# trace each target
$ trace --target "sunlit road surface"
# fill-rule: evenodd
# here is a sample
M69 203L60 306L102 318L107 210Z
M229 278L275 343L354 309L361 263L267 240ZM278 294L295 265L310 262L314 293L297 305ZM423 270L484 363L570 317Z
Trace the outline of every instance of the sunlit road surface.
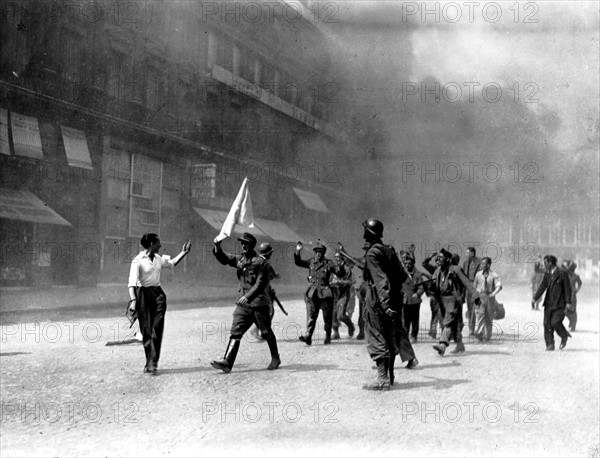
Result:
M302 300L284 301L290 316L275 312L274 325L283 364L278 371L265 371L270 359L267 346L249 335L244 339L233 371L227 375L211 368L210 360L223 357L234 307L168 310L158 377L143 374L144 354L141 344L105 345L131 340L133 333L124 317L72 319L52 322L5 323L2 327L1 366L1 456L209 456L220 455L293 456L298 455L329 456L385 455L390 456L599 456L599 304L597 286L585 285L579 296L579 326L563 351L546 352L543 340L543 312L530 310L528 287L507 285L498 298L506 305L506 318L495 323L494 339L486 345L465 338L466 353L439 357L425 331L414 346L420 363L413 371L396 362L396 385L388 392L366 392L360 387L375 376L363 341L349 339L343 326L342 339L324 347L321 318L312 347L296 340L306 321ZM427 302L420 309L424 329L431 317Z

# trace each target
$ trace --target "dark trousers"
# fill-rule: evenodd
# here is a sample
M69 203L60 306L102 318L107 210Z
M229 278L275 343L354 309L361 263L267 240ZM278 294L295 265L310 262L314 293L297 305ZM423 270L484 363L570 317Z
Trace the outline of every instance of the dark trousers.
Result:
M143 338L143 342L146 358L146 367L156 367L160 357L166 309L167 309L166 295L160 286L152 287L141 287L137 289L138 315L140 330Z
M420 302L415 304L405 304L403 307L403 321L404 327L407 333L411 335L415 339L417 339L420 323L419 324L420 308Z
M366 302L364 320L365 318L367 349L369 354L373 361L382 358L388 358L398 353L396 345L396 339L395 335L398 327L396 322L401 321L387 316L379 307L375 308L372 303Z
M452 296L441 296L441 300L440 307L442 311L442 315L443 319L442 324L442 335L439 341L448 345L450 340L453 340L457 343L462 342L462 335L461 331L464 324L462 317L462 304Z
M474 299L467 289L466 293L467 315L469 331L469 334L472 335L474 334L476 319L474 307Z
M437 333L437 326L442 322L441 312L439 304L437 300L434 296L430 296L430 303L431 317L429 333L432 335Z
M358 324L359 332L364 332L365 320L364 316L365 310L365 302L363 298L362 299L359 293L359 309Z
M566 312L566 317L568 318L570 331L574 331L576 330L577 320L577 303L576 301L572 301L572 310Z
M395 323L395 339L396 353L400 355L400 357L403 362L411 360L416 357L411 343L409 339L408 334L403 324L402 315L402 310L399 310L396 318L394 319Z
M247 305L237 305L233 314L233 322L231 330L231 339L241 339L243 336L253 324L256 324L264 340L268 340L274 337L274 334L271 327L271 315L269 306L252 307Z
M323 310L324 329L327 337L331 335L333 323L333 297L319 298L315 296L312 298L305 296L305 300L307 313L307 330L306 330L308 337L313 335L320 310Z
M350 301L351 296L350 291L350 287L346 287L342 288L334 288L334 305L332 321L332 325L333 329L337 331L339 329L340 323L344 323L349 327L353 324L348 314L348 309Z
M562 338L570 337L570 335L564 326L563 321L565 317L564 309L551 309L548 307L544 307L544 337L546 346L554 345L554 331Z

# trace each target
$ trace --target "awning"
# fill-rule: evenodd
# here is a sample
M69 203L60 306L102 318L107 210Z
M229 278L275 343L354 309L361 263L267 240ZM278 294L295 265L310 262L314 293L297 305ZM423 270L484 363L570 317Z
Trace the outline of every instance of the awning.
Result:
M12 136L16 155L42 159L43 155L39 126L37 118L23 115L15 112L11 112Z
M69 127L61 126L62 136L68 163L71 166L93 170L93 166L91 160L87 142L85 132Z
M224 211L209 209L204 208L194 207L194 210L211 226L215 229L220 232L224 223L228 213ZM264 237L267 235L256 227L256 223L254 228L242 227L235 226L234 233L240 234L247 232L257 237Z
M255 218L255 225L262 231L275 241L291 242L295 243L303 239L299 235L292 230L288 225L282 222L273 220L268 220L259 218Z
M0 154L10 155L9 143L8 132L8 112L6 109L0 108Z
M31 192L4 188L0 188L0 218L13 220L26 221L36 223L51 224L71 226L71 224L59 215Z
M329 213L329 211L324 203L321 199L319 195L315 193L301 189L293 187L293 190L303 203L308 209L320 212Z

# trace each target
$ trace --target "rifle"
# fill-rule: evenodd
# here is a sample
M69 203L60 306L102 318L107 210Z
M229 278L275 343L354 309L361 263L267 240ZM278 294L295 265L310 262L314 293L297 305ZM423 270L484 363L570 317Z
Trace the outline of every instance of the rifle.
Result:
M364 270L364 266L357 260L345 252L343 246L339 241L338 244L338 248L337 252L345 258L353 263L355 267L357 267L362 270Z
M272 297L279 307L284 314L284 315L288 316L288 313L283 306L280 301L278 297L273 293Z
M421 282L415 284L414 286L416 287L426 284L430 282L435 281L435 279L434 278L430 278L432 279L425 280Z

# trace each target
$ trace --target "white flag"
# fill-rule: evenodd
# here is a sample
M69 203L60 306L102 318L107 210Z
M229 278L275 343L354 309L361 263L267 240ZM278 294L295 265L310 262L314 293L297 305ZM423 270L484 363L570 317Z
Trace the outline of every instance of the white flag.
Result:
M251 198L250 196L247 176L243 182L235 200L234 201L221 230L221 231L214 241L221 241L230 236L233 231L236 224L252 228L254 227L254 223Z

